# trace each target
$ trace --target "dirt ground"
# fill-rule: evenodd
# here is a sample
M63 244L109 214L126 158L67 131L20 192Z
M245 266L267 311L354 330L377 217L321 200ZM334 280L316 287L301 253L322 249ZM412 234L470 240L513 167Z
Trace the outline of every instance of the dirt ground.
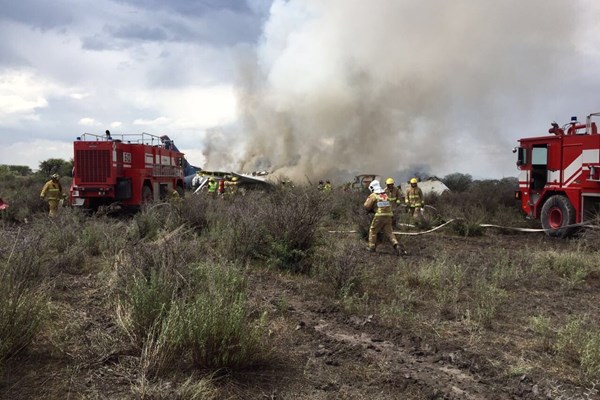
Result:
M269 339L273 346L272 363L252 370L221 374L214 377L221 398L236 399L583 399L600 398L599 392L592 387L580 387L567 375L555 370L556 363L552 354L534 351L535 334L525 327L527 315L546 314L565 320L575 309L589 314L598 321L600 298L600 276L592 277L578 290L565 293L559 292L551 285L517 289L511 293L511 300L504 304L496 322L486 329L471 328L459 318L449 318L441 324L410 326L383 324L378 313L347 312L338 300L319 289L319 282L314 277L293 275L267 269L249 272L249 287L254 304L271 312ZM118 335L98 273L91 265L88 273L58 276L53 284L53 323L62 326L60 337L41 337L28 349L11 360L0 381L0 398L7 399L120 399L145 397L132 392L132 385L139 385L139 378L132 371L139 360L130 348L113 348ZM522 251L541 248L562 251L574 248L571 242L547 238L541 234L506 235L490 232L480 237L466 238L442 233L403 238L411 254L398 260L385 245L375 254L364 253L358 256L385 280L395 269L408 268L417 260L432 258L442 249L454 252L457 258L483 265L493 256L489 249L504 249L517 258ZM145 398L160 398L160 385L164 385L165 393L183 378L175 377L154 384L159 388ZM530 366L519 370L520 361ZM342 234L344 240L359 240ZM184 371L188 378L194 371Z

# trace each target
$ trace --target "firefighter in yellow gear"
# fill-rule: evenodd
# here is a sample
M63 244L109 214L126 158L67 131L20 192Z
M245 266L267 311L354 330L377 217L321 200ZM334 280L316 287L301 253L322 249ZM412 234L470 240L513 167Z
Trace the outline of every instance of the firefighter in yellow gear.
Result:
M381 231L392 244L397 255L405 254L394 234L392 228L392 216L393 216L391 203L386 193L377 180L373 180L368 187L371 193L365 201L364 206L366 210L375 213L369 229L368 244L369 251L374 252L376 251L377 234Z
M212 177L210 178L209 179L208 186L207 191L208 189L208 194L212 197L216 197L217 193L218 184L214 178Z
M392 226L395 227L397 226L397 211L399 207L402 203L402 192L399 188L395 186L395 182L393 178L390 177L385 180L386 184L385 193L387 195L392 207L393 218L392 219Z
M330 181L328 180L327 180L324 185L323 188L324 191L331 191L332 189L332 185Z
M49 206L49 216L55 216L57 213L59 202L67 197L63 193L61 183L60 185L59 178L60 178L58 174L53 174L50 180L46 182L41 191L40 195L41 199L47 201Z
M423 216L424 199L422 190L418 186L418 182L417 178L412 178L410 181L410 187L406 190L405 202L411 216L420 220Z
M230 197L234 197L237 193L238 187L239 181L238 183L238 178L235 176L231 178L231 179L224 182L225 188L225 194L226 194Z

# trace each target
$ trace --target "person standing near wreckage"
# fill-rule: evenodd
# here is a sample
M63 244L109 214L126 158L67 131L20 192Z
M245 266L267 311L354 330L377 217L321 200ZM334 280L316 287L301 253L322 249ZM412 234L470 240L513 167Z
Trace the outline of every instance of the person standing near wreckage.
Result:
M386 179L386 185L385 192L387 195L391 204L392 208L393 217L392 218L392 227L396 228L397 224L397 208L401 205L402 199L402 192L399 188L395 186L395 182L393 178L390 177Z
M379 181L373 180L369 185L369 189L371 193L365 201L364 206L367 211L375 213L369 229L368 244L368 250L375 253L377 242L377 234L381 231L391 243L397 255L405 254L400 245L393 232L392 225L392 219L393 215L392 206L388 196L381 187Z
M421 220L423 216L424 198L422 190L418 186L418 181L416 177L410 180L410 187L406 190L405 202L411 216L417 220Z

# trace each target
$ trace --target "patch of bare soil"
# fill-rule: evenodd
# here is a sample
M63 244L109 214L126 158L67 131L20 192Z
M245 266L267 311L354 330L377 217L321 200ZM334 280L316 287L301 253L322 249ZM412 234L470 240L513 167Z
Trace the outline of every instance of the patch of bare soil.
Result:
M376 313L369 314L344 311L338 300L326 294L314 278L261 269L249 272L249 285L254 305L270 311L269 340L273 345L272 363L252 370L225 374L214 378L223 399L545 399L598 398L593 388L581 388L560 373L535 367L552 355L532 350L535 335L524 326L527 316L543 313L566 319L574 308L599 318L598 278L576 292L558 293L554 287L537 287L535 293L526 288L515 288L509 303L504 305L495 323L487 329L471 328L452 317L433 328L383 324ZM0 397L4 399L76 399L87 398L110 399L140 398L132 389L141 379L134 371L138 358L131 349L119 347L118 331L114 325L106 293L95 273L79 275L62 275L56 278L52 301L53 336L42 337L27 350L11 360L0 381ZM457 259L472 259L483 268L491 261L489 249L506 249L514 258L529 248L567 249L569 243L534 235L490 235L474 238L464 238L437 234L403 239L411 254L399 260L383 245L376 254L361 254L361 262L381 269L382 281L397 268L408 268L419 259L432 259L443 250L453 250ZM183 377L174 376L166 385L176 385L191 374L182 370ZM519 370L519 360L532 360L533 367ZM161 398L155 394L146 398Z

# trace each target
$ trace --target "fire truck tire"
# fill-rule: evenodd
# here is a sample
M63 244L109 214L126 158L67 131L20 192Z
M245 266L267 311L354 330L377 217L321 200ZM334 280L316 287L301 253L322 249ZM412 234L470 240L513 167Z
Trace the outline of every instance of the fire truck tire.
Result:
M147 204L152 202L154 198L153 199L153 194L151 188L148 186L143 186L142 193L142 202L143 204Z
M566 228L564 227L575 224L576 218L576 213L574 208L568 199L568 198L562 195L552 195L543 205L541 212L541 220L542 226L548 236L559 237L565 237L571 234L575 231L574 227Z

